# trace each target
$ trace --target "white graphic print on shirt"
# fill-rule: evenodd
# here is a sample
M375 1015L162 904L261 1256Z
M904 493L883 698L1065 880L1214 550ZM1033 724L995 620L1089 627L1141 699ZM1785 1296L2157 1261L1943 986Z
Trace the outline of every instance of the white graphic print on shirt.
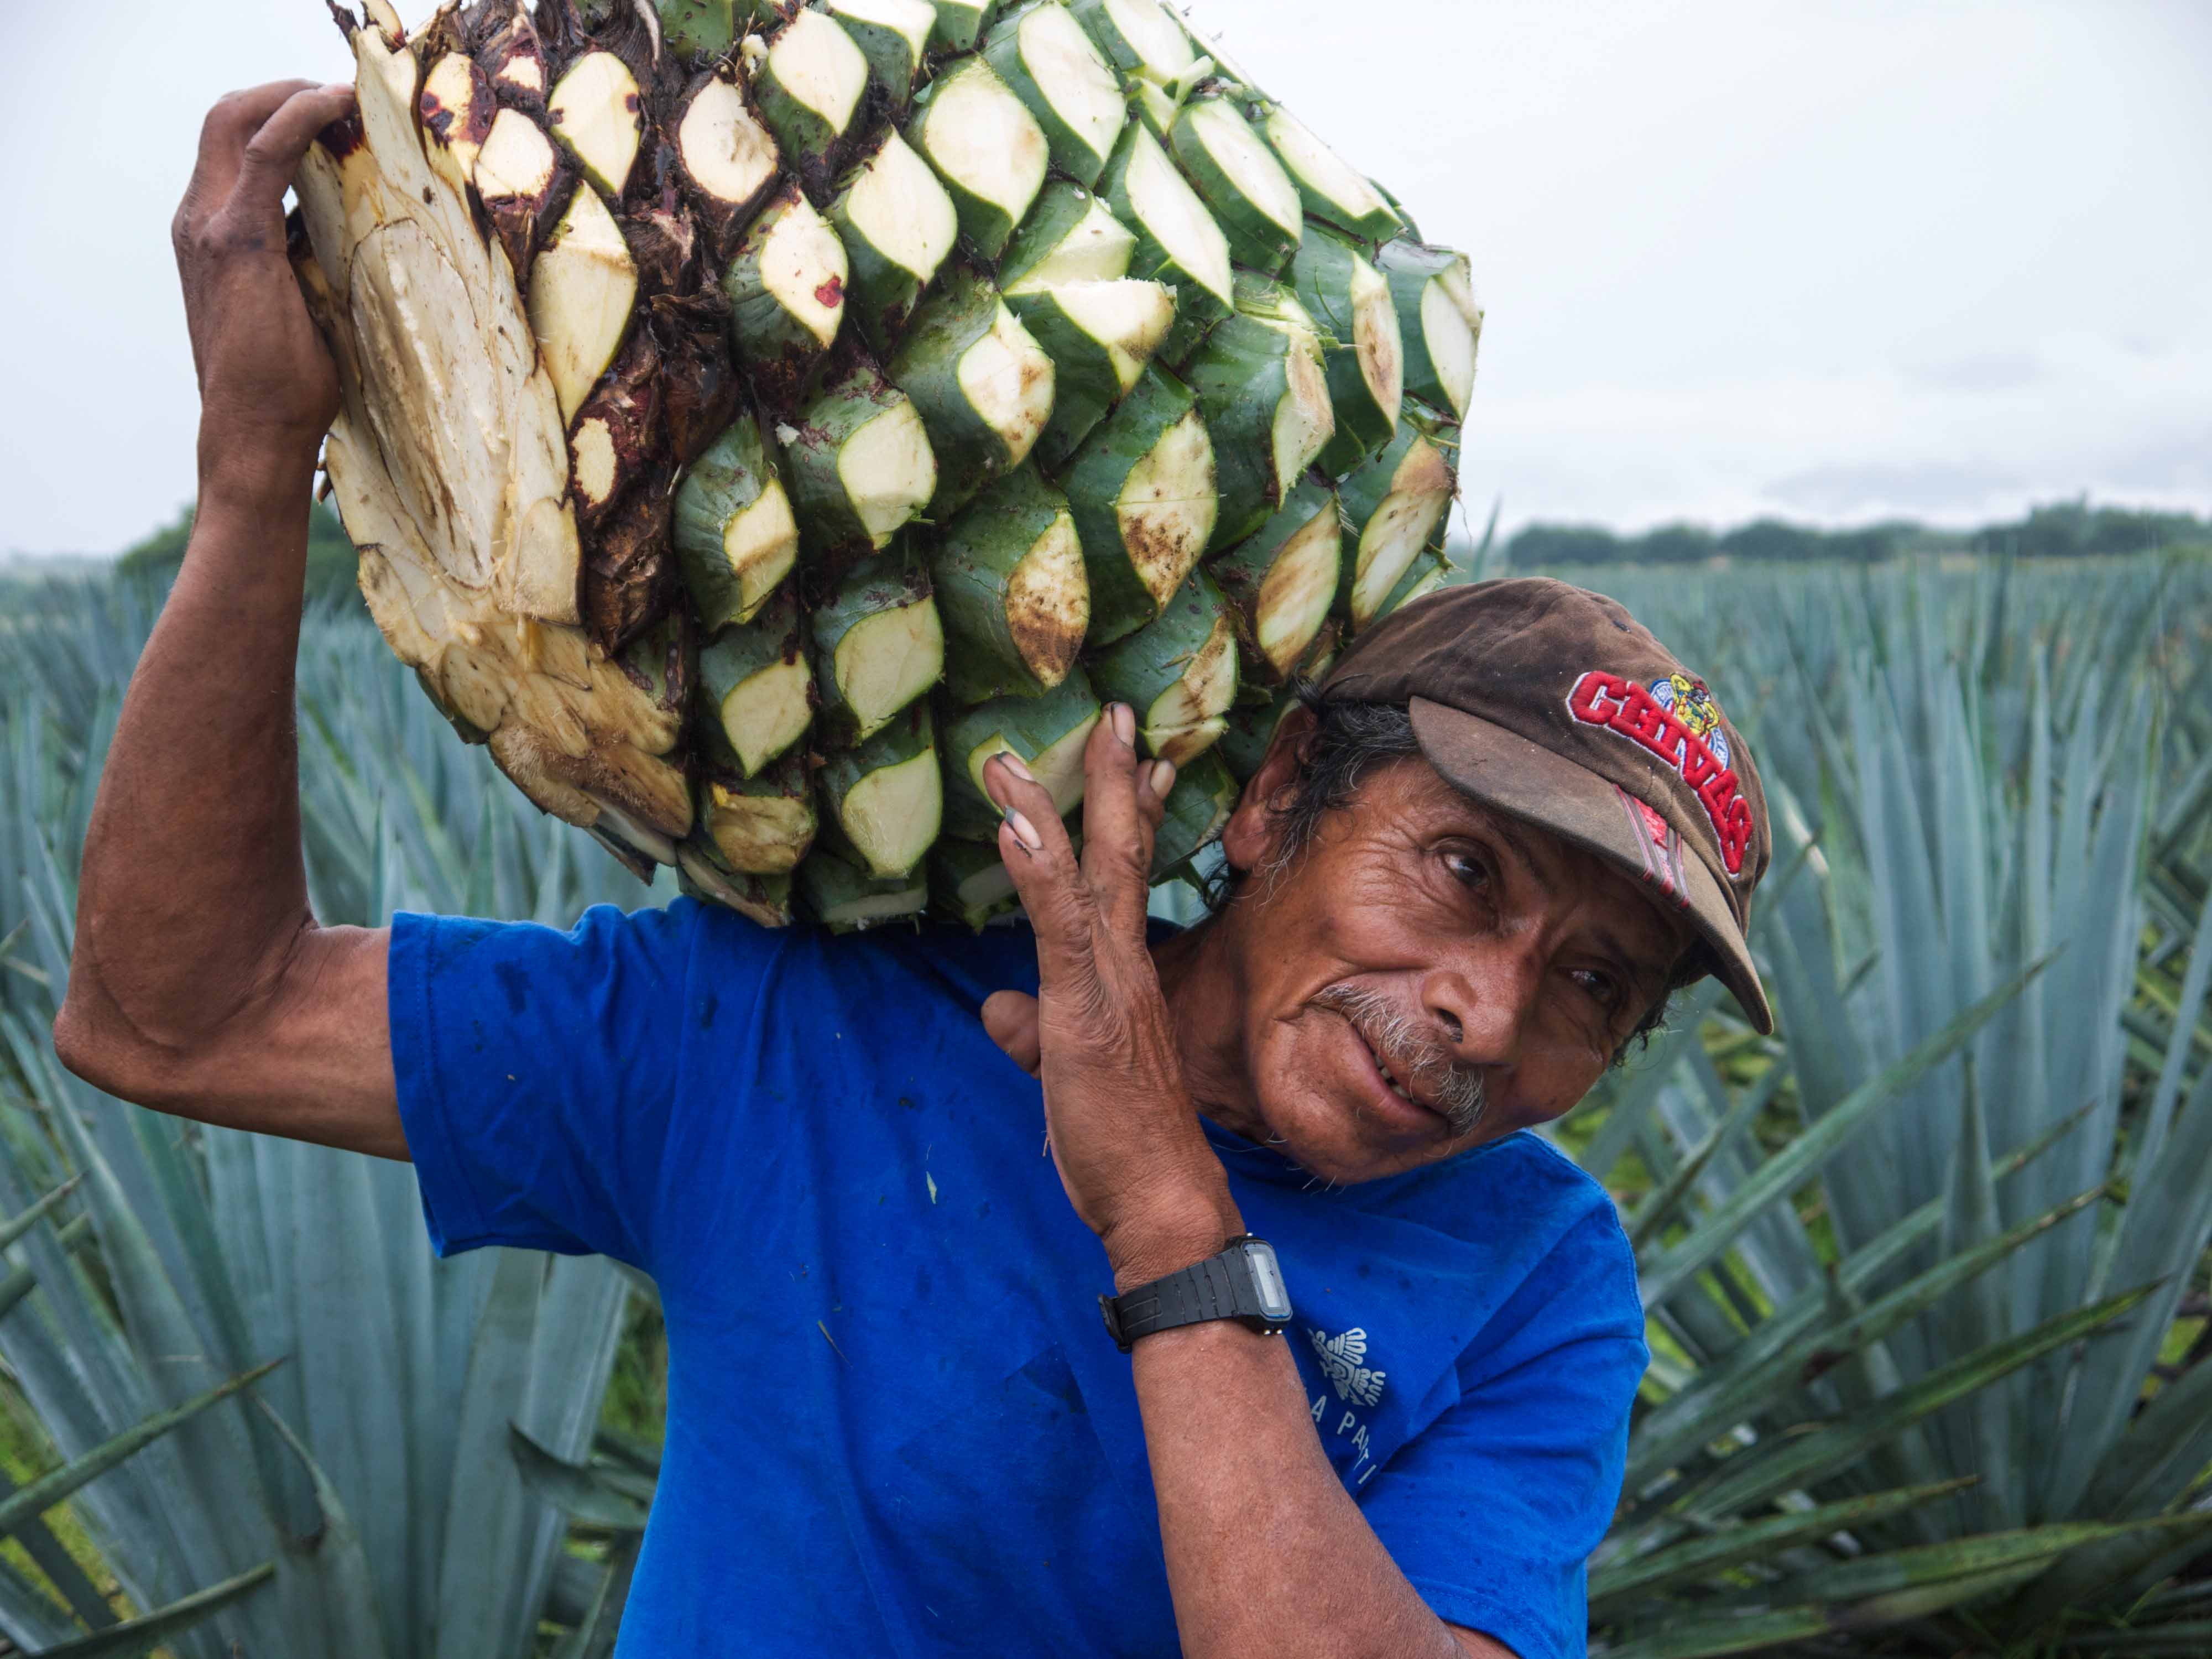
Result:
M1317 1328L1310 1329L1310 1336L1326 1377L1334 1384L1340 1398L1371 1407L1379 1404L1386 1375L1382 1370L1368 1368L1361 1364L1367 1353L1367 1334L1363 1328L1354 1327L1333 1338Z
M1380 1405L1387 1372L1363 1364L1368 1352L1368 1337L1364 1327L1352 1327L1335 1337L1310 1326L1308 1334L1323 1374L1340 1401L1370 1408ZM1344 1409L1331 1432L1327 1389L1312 1401L1310 1416L1327 1438L1348 1436L1355 1455L1343 1478L1354 1491L1370 1479L1379 1466L1375 1461L1368 1428L1354 1410Z

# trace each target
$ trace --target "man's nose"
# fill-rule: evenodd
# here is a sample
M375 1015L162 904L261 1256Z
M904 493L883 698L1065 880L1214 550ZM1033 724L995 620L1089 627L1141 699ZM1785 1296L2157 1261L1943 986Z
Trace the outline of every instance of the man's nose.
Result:
M1534 1006L1539 975L1513 951L1486 952L1481 960L1439 968L1430 974L1423 988L1423 1006L1440 1027L1458 1063L1485 1067L1511 1066L1518 1062L1523 1033Z

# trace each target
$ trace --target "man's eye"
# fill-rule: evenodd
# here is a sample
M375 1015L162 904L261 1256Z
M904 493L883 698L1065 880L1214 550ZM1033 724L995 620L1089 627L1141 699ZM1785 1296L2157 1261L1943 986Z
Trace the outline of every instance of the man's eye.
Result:
M1574 977L1600 1005L1608 1010L1618 1008L1623 992L1620 984L1613 976L1597 970L1575 969Z
M1479 889L1488 884L1491 879L1491 873L1488 865L1480 858L1461 852L1449 852L1444 855L1447 866L1455 878L1471 889Z

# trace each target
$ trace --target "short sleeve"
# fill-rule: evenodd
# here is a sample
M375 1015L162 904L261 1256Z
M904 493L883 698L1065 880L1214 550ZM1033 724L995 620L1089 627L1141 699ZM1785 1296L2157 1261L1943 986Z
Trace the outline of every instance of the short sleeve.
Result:
M682 1100L690 985L699 942L701 908L689 901L630 914L595 905L566 933L544 926L402 914L394 917L389 953L389 1011L398 1107L432 1244L440 1257L489 1244L609 1255L652 1271L653 1223L669 1193L668 1153Z
M1462 1363L1462 1399L1387 1463L1362 1507L1372 1528L1425 1601L1443 1620L1491 1634L1524 1659L1565 1659L1587 1651L1586 1560L1601 1540L1620 1497L1632 1404L1648 1361L1632 1253L1608 1206L1580 1222L1491 1325L1512 1334Z

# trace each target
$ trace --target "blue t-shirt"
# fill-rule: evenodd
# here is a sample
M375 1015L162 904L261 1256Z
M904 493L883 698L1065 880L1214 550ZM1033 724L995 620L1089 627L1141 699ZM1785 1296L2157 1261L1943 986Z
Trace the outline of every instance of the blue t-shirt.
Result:
M596 907L573 930L400 915L392 927L389 1000L400 1111L438 1255L493 1244L616 1256L653 1277L665 1306L670 1364L665 1460L617 1650L621 1659L666 1656L1174 1655L1178 1646L1130 1363L1105 1334L1095 1297L1112 1285L1102 1247L1073 1211L1043 1147L1040 1089L991 1042L977 1015L991 991L1036 988L1034 939L1024 929L775 933L687 900L631 915ZM1329 1190L1272 1152L1208 1123L1247 1225L1275 1245L1296 1309L1291 1343L1320 1440L1380 1540L1433 1611L1539 1659L1584 1651L1584 1563L1620 1494L1630 1402L1647 1359L1632 1255L1604 1191L1539 1138L1520 1132L1441 1165Z

